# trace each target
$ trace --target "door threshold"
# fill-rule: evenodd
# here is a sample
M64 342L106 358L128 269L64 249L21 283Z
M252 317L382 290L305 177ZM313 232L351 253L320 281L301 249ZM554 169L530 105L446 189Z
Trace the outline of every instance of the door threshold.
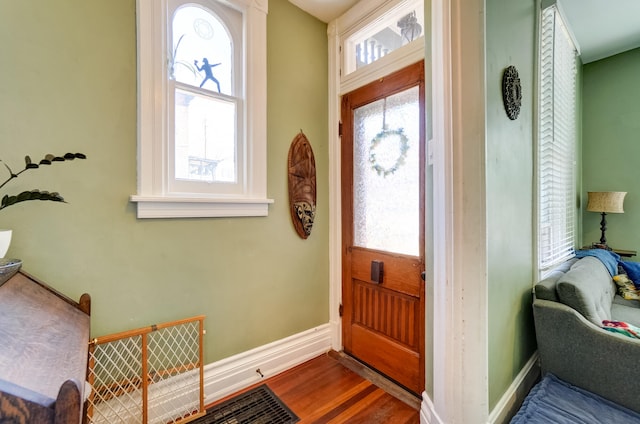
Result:
M334 350L329 350L328 355L339 362L344 366L362 377L368 380L388 393L416 410L420 410L421 404L421 397L399 385L393 381L351 356L342 351L338 352Z

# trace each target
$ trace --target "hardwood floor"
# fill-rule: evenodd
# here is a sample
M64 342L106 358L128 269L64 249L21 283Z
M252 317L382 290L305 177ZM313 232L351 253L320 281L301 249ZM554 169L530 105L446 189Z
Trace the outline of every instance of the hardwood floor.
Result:
M419 423L419 411L413 407L391 395L339 362L334 354L322 355L276 376L264 380L259 384L266 384L300 419L299 424L336 424L340 423L359 424L412 424Z

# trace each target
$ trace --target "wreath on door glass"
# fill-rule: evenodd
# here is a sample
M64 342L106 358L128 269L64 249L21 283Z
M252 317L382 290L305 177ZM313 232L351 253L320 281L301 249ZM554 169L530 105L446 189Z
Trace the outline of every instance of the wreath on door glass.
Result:
M380 176L386 177L391 174L393 174L404 164L409 148L408 139L404 132L403 128L389 130L385 128L374 137L371 142L369 152L369 161L372 165L372 169ZM399 154L395 162L392 166L388 167L383 166L378 161L375 150L384 140L392 138L393 137L398 137L399 141Z
M409 142L408 138L404 133L404 128L392 129L388 129L386 122L386 99L385 97L383 107L383 128L371 141L369 151L369 161L372 165L372 169L380 176L387 177L387 176L395 173L405 162L409 148ZM386 167L379 163L375 150L383 141L394 138L392 137L397 137L399 141L399 154L393 165L389 167Z

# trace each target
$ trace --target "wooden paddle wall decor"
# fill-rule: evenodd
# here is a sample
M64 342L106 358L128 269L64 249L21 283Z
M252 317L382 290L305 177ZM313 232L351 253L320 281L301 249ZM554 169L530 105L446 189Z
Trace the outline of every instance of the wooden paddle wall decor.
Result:
M315 158L310 144L303 132L301 131L293 140L290 147L288 155L288 182L290 209L292 220L296 231L301 238L306 239L311 233L316 211L316 179Z

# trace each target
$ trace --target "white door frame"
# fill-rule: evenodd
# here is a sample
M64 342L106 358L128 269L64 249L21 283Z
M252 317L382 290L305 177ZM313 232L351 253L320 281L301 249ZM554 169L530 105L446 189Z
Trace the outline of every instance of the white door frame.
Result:
M341 96L388 74L424 59L424 47L418 41L393 52L370 65L345 77L341 77L341 40L345 34L369 22L370 17L403 2L404 0L362 0L339 18L328 24L329 124L329 241L330 277L329 310L332 339L332 348L338 351L342 350L342 329L339 308L341 303L342 277L341 202L341 162L339 128L341 109Z
M428 143L426 163L431 163L432 198L427 200L427 220L431 215L433 234L424 237L433 242L426 249L433 254L433 269L427 269L427 284L432 285L432 298L427 300L427 333L433 336L432 346L426 345L426 355L432 354L432 362L427 360L427 381L433 382L431 393L424 392L421 413L421 423L479 423L488 421L488 379L487 264L485 156L485 7L484 0L425 0L426 15L431 17L431 32L426 38L429 44L426 49L432 59L426 61L427 102L431 101L432 116L427 118L433 137ZM328 25L329 51L329 169L330 321L333 349L342 350L342 332L339 308L341 301L341 233L340 140L338 136L340 117L340 95L389 72L389 66L400 65L396 59L371 66L370 71L360 73L355 79L340 78L340 51L341 35L360 25L387 2L383 0L362 0L346 13ZM413 53L407 53L406 65L416 62Z
M464 423L486 423L489 415L488 394L488 342L486 198L485 161L486 116L485 85L485 5L483 0L432 0L432 55L433 189L433 249L434 255L433 284L433 397L423 402L421 418L423 422ZM436 419L429 420L430 408Z

